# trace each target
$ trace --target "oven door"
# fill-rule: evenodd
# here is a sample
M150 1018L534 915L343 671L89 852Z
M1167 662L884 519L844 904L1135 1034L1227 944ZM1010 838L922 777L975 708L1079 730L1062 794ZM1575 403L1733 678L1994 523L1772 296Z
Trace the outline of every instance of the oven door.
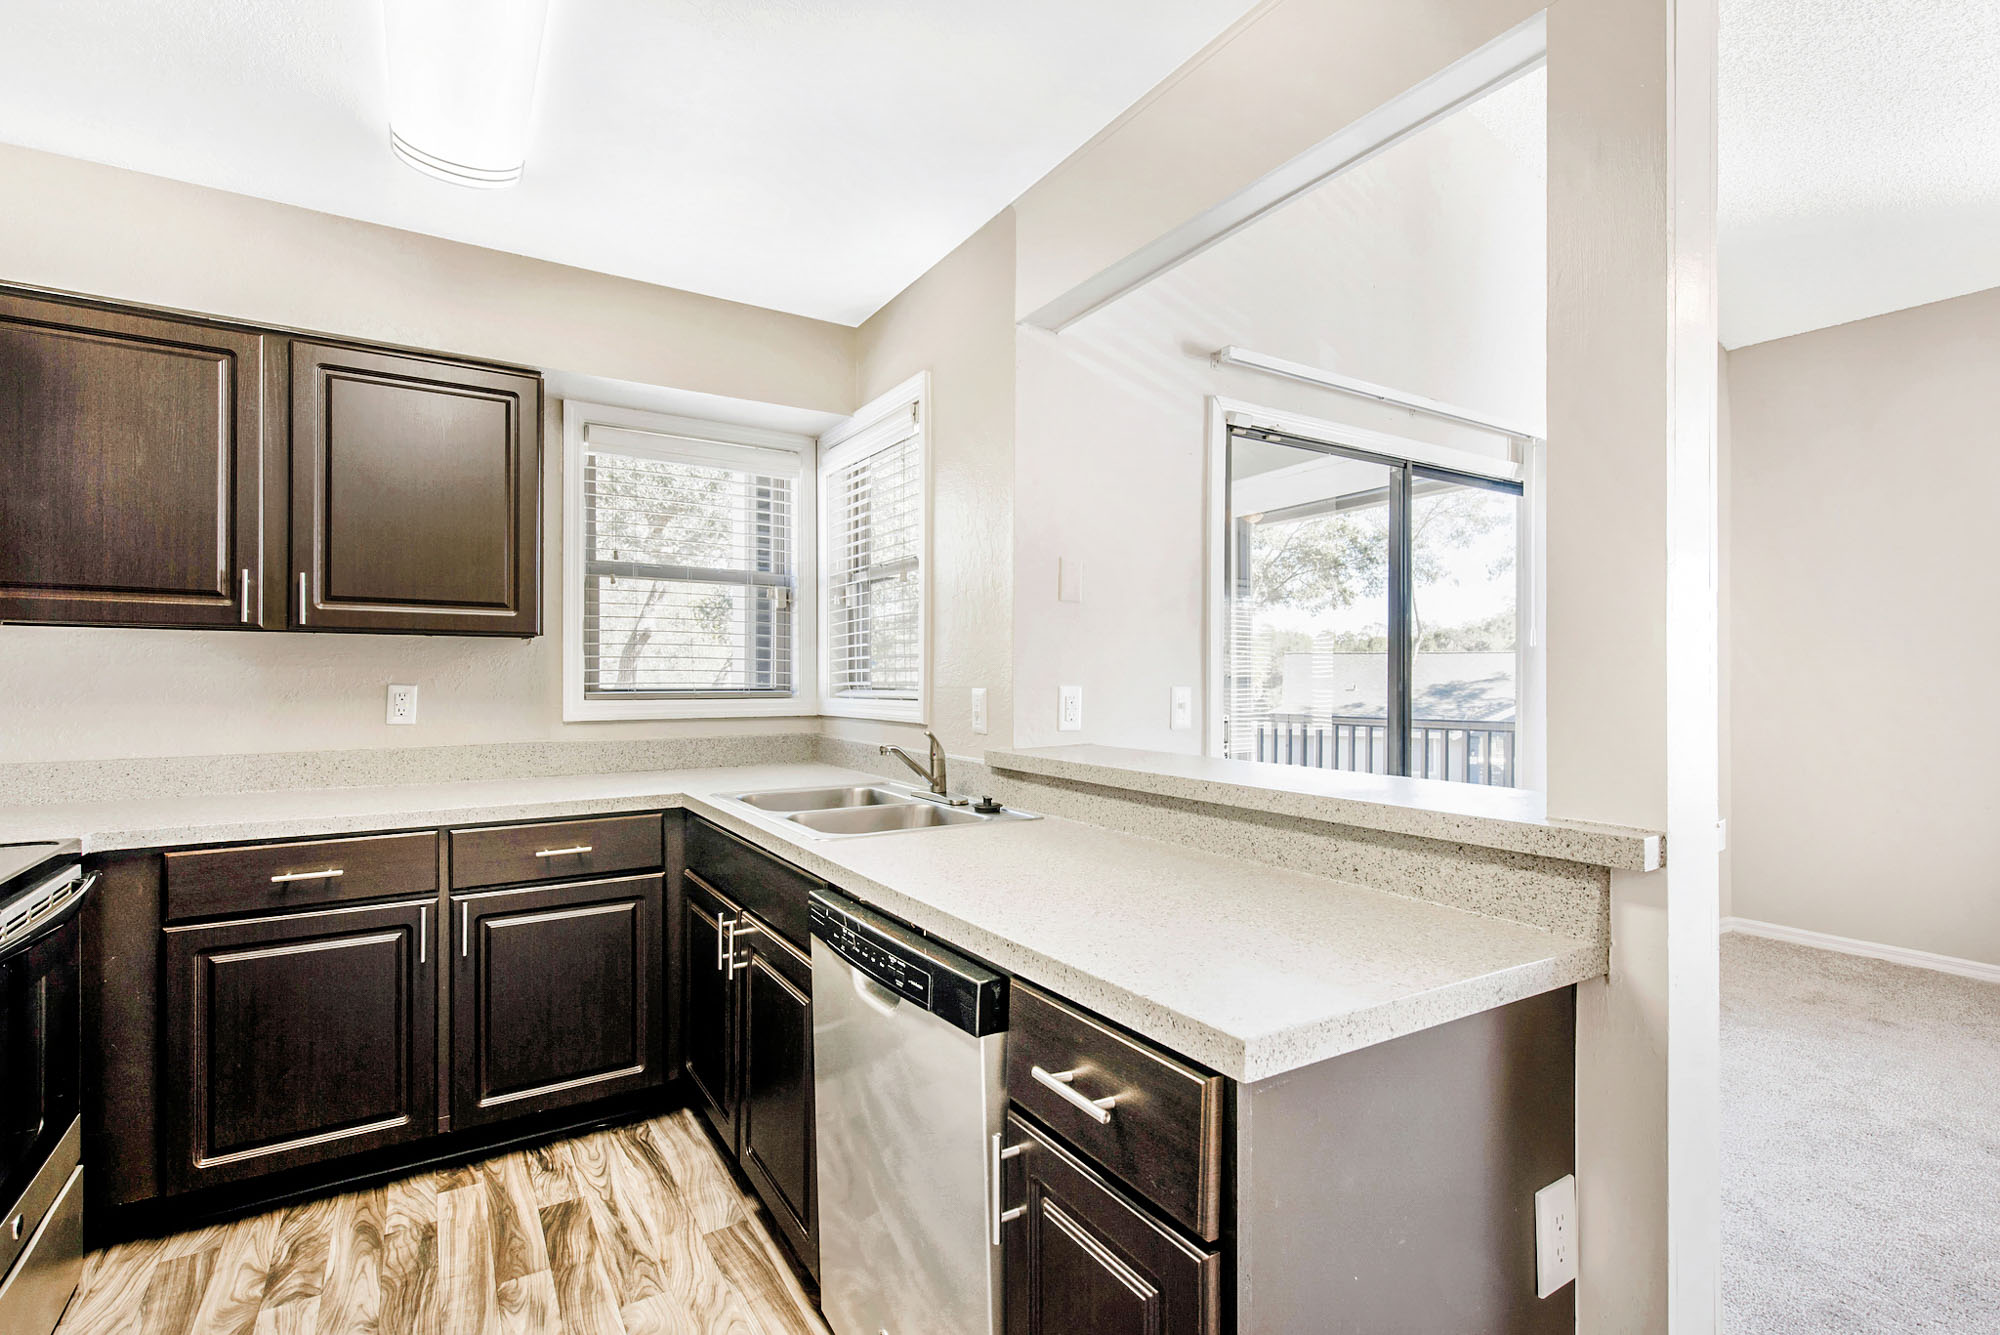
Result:
M65 899L0 946L0 1205L9 1215L78 1114L81 1053L80 1019L81 909L95 876L82 881ZM4 1273L18 1241L0 1233L0 1273ZM74 871L63 875L74 882Z

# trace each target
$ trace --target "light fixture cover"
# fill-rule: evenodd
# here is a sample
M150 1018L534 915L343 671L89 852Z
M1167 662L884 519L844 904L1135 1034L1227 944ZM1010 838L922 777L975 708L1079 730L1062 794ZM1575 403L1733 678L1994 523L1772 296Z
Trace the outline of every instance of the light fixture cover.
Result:
M398 157L417 170L457 184L490 188L511 185L523 175L534 91L548 0L384 0L388 61L391 144Z

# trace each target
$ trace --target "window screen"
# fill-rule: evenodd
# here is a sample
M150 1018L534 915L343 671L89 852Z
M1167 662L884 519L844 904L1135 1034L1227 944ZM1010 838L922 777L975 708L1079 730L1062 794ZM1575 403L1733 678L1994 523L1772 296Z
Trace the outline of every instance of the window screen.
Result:
M790 696L795 693L798 455L789 451L730 445L593 424L585 429L582 468L584 532L582 659L585 699Z
M922 571L924 499L921 442L913 412L884 434L831 451L821 481L826 530L824 573L826 584L827 693L831 697L855 701L916 701L920 699L922 667Z

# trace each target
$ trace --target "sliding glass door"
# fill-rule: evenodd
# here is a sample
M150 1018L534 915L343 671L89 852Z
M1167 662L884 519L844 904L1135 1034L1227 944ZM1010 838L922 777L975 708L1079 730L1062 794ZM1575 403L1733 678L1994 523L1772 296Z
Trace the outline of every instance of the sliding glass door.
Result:
M1519 635L1518 560L1522 514L1522 486L1257 429L1232 428L1228 440L1224 641L1224 754L1235 759L1511 786L1518 776Z

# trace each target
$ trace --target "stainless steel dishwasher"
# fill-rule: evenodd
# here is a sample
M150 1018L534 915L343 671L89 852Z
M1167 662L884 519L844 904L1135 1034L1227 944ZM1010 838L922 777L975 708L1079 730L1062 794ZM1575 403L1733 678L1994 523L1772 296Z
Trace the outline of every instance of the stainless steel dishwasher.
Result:
M836 1335L996 1335L1000 1328L1000 1138L1005 1110L1002 1055L1008 980L909 928L837 894L815 891L811 905L814 1052L822 1309Z

